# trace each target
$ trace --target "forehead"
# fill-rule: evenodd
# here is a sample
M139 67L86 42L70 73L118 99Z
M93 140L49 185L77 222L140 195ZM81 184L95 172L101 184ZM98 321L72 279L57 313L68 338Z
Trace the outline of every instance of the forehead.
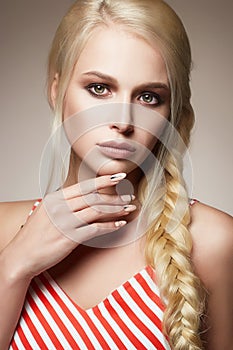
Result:
M76 73L81 74L90 71L100 71L121 80L129 79L133 79L135 83L142 83L142 81L152 81L154 80L168 84L167 72L164 60L159 49L155 44L151 45L138 36L134 35L124 28L116 26L112 26L110 27L100 27L94 30L91 36L85 46L77 62L75 69Z

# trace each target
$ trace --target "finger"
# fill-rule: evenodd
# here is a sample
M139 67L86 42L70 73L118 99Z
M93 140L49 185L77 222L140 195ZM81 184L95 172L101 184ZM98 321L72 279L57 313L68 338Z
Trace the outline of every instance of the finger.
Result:
M103 205L111 204L114 205L122 205L129 204L132 200L136 199L134 195L127 195L127 194L119 196L120 195L109 195L97 193L92 193L86 195L72 198L69 200L67 202L71 211L78 211L86 208L89 206L93 206L102 204Z
M118 218L121 216L127 216L128 214L136 209L135 205L116 206L106 205L99 205L90 207L87 208L82 210L75 213L73 213L77 219L77 223L79 222L78 226L82 226L103 220L106 220L114 218Z
M123 220L118 220L114 221L99 223L95 223L85 226L83 226L77 229L72 232L72 235L68 235L70 239L76 242L82 243L91 239L98 236L113 232L119 229L127 224L127 221Z
M126 177L126 173L117 173L119 174L101 176L93 179L86 180L84 181L68 187L64 189L62 189L63 194L65 199L71 199L71 198L79 196L88 194L111 186L115 186L117 184Z

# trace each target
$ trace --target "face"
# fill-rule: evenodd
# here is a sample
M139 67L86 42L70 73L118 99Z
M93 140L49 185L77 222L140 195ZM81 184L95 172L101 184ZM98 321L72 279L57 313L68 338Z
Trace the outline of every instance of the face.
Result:
M81 54L76 65L66 93L63 116L66 127L67 134L75 154L78 165L82 164L91 169L97 175L110 174L120 172L130 173L136 170L147 156L147 151L153 149L157 140L154 132L161 127L161 119L154 117L157 113L167 119L170 111L170 93L168 79L164 61L158 49L151 46L142 39L133 35L119 27L110 28L99 28L94 31Z

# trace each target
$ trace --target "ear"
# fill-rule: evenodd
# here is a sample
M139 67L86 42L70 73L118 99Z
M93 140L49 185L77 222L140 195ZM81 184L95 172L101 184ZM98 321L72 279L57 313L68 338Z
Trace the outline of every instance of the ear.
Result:
M58 73L56 73L54 77L54 79L51 86L50 97L51 104L54 110L56 103L57 95L58 91L58 87L59 79Z

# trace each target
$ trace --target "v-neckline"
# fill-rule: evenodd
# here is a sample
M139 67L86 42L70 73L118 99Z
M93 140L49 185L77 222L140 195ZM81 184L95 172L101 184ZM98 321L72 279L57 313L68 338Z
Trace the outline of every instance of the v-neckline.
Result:
M157 287L153 279L154 272L153 268L149 265L145 265L141 270L137 272L132 276L110 292L105 298L96 304L88 308L85 308L80 305L71 298L67 293L56 281L48 271L44 272L43 274L50 285L57 291L68 299L76 309L84 313L88 313L92 311L102 305L106 304L113 295L114 294L121 289L131 285L130 282L135 279L139 281L141 277L142 279L144 271L146 274L153 286L157 288Z

